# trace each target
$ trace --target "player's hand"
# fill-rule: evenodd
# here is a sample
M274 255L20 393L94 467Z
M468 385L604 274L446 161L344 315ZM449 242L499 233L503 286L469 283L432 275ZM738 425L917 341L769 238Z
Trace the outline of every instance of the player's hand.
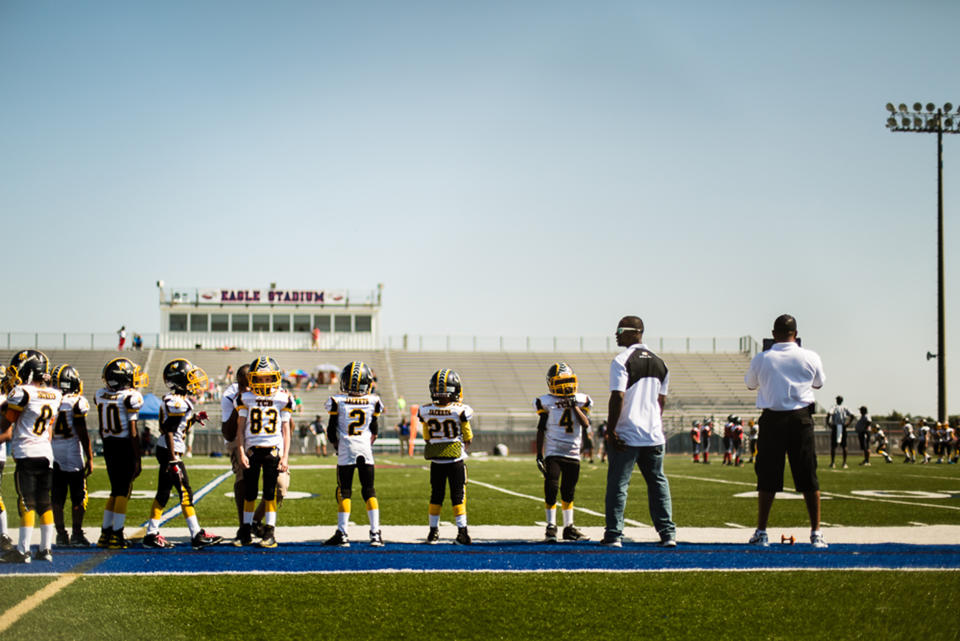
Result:
M247 469L250 467L249 461L244 451L240 450L238 459L242 468Z
M208 419L208 415L206 411L201 410L195 414L195 418L197 422L198 422L203 426L205 425L205 421Z
M85 464L84 471L84 477L88 477L92 474L93 470L93 462L92 460L88 460Z
M547 475L546 469L543 457L541 454L538 454L536 458L536 464L538 469L545 478Z
M280 472L287 472L289 469L289 465L288 458L284 457L279 462L278 468Z

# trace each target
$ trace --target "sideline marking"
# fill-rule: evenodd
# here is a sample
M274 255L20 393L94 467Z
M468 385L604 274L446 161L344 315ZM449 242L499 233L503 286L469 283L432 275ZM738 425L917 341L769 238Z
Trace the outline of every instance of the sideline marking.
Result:
M517 497L528 499L543 503L543 498L516 492L490 484L475 480L474 478L468 478L468 484L474 484ZM589 509L578 506L575 503L574 510L597 517L605 518L605 515ZM651 527L644 523L630 519L625 518L624 523L628 525L639 527Z
M89 559L81 563L70 571L59 576L56 580L42 588L5 612L0 617L0 633L5 631L23 616L69 585L85 573L110 557L109 552L96 553ZM198 502L227 478L234 474L231 469L205 485L194 494L194 504ZM179 502L176 507L169 510L161 516L161 526L183 512ZM146 521L138 529L133 538L142 537L145 533Z
M109 553L96 553L92 558L81 563L70 572L60 575L57 579L13 606L8 610L0 615L0 635L26 614L69 585L89 570L95 567L108 557Z
M908 501L885 498L858 496L853 494L843 494L831 492L827 492L820 490L821 497L826 497L856 500L871 502L876 502L925 507L958 511L960 507L955 506L924 503L913 501ZM757 487L755 483L750 483L677 474L672 474L667 477L671 476L685 479L743 486ZM785 488L784 492L791 491L795 492L795 489L788 490Z

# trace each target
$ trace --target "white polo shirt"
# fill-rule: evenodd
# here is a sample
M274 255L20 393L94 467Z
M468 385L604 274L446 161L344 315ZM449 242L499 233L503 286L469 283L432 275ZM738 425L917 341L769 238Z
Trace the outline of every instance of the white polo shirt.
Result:
M627 348L613 359L610 370L610 390L624 392L623 407L614 432L627 446L642 447L662 445L665 441L661 418L661 410L658 400L659 395L667 395L669 374L664 362L640 342Z
M776 411L790 411L807 407L815 401L814 390L822 387L825 381L825 376L820 357L813 351L800 347L794 342L777 342L768 350L759 353L754 356L744 377L748 389L757 390L756 406L761 409L770 409Z

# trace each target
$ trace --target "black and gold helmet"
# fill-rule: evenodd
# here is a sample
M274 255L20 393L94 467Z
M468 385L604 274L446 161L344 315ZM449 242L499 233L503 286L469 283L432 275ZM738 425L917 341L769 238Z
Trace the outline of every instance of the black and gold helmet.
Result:
M361 361L354 361L347 364L340 373L340 390L351 395L363 395L369 393L373 382L373 375L372 371L367 364Z
M149 377L147 373L141 370L140 366L125 358L116 358L107 363L104 367L102 377L107 388L113 391L118 391L132 388L137 389L146 387L149 383Z
M50 369L49 360L44 353L33 349L26 349L16 353L12 358L10 364L7 368L0 387L3 393L7 393L18 385L33 384L41 384L50 380Z
M429 382L429 389L432 400L443 405L455 402L459 402L462 398L462 384L458 373L451 369L444 368L439 370L432 375Z
M576 394L578 386L577 377L570 366L564 362L558 362L550 366L546 375L549 393L558 396L571 396Z
M277 362L273 358L265 356L261 356L250 363L247 378L249 388L255 395L263 397L272 395L276 390L280 388L282 381L282 372Z
M68 364L64 364L55 368L51 376L55 386L64 394L83 394L83 383L76 368Z
M208 376L203 369L194 365L186 359L181 358L170 361L163 369L163 380L167 387L176 394L191 394L198 395L207 390L208 382Z

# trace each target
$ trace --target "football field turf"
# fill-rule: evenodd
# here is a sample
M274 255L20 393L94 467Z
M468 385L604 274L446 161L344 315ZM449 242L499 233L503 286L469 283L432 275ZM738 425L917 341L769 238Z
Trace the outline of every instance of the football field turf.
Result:
M907 603L955 603L960 596L960 503L960 472L957 465L878 464L842 470L820 469L827 551L814 551L806 541L806 516L802 500L778 498L768 529L775 544L765 551L741 545L751 533L756 511L753 469L691 464L686 457L669 456L664 466L670 480L680 545L675 551L657 549L647 513L643 478L635 474L627 507L629 540L621 550L602 548L594 543L538 544L543 531L542 481L530 457L470 459L468 513L476 544L470 548L450 545L427 546L417 542L426 532L428 474L422 460L385 455L378 457L377 482L385 549L371 549L366 542L366 516L359 496L354 502L351 535L356 542L348 551L321 547L320 541L333 532L336 516L334 459L294 457L290 496L279 511L278 549L263 550L222 546L194 553L187 544L181 516L163 526L179 547L169 551L54 550L55 563L0 567L0 625L2 638L248 638L407 638L444 635L453 638L607 638L623 635L671 638L797 638L803 636L906 638L956 638L956 626L949 617L910 617ZM196 458L186 461L194 489L207 491L196 505L202 526L229 537L236 528L231 479L221 459ZM584 463L577 494L577 523L595 539L601 530L606 466ZM136 483L126 533L133 537L148 512L157 469L147 468ZM103 507L107 476L101 466L90 479L89 534L95 534ZM2 486L8 507L15 503L11 464ZM448 503L442 515L444 539L454 530ZM779 545L780 532L796 535L797 545Z

